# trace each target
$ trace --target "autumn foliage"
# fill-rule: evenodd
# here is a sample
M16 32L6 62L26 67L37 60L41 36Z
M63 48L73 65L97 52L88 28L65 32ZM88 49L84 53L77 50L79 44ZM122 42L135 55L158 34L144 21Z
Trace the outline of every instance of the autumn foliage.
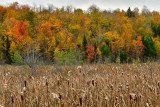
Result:
M86 53L87 51L87 57L90 62L92 62L94 60L95 56L95 51L93 46L88 45L87 48Z
M125 55L125 62L132 62L137 59L139 59L145 62L148 58L153 59L157 56L159 57L160 45L159 47L160 39L160 13L156 11L150 12L145 7L141 13L138 8L132 9L130 8L126 11L117 9L113 11L101 10L94 5L90 6L87 11L84 12L82 9L74 9L71 7L54 8L53 6L49 6L49 8L39 7L30 7L27 5L22 5L17 2L15 2L7 7L0 6L0 22L1 20L0 29L0 54L2 60L7 60L6 56L10 56L12 58L15 52L18 52L22 56L26 55L28 50L34 45L39 57L43 59L48 59L53 62L55 58L54 53L56 49L64 52L64 56L67 56L72 49L73 54L77 61L84 61L88 60L90 62L96 61L108 58L110 59L110 62L116 62L117 57L124 61L124 57L120 57Z

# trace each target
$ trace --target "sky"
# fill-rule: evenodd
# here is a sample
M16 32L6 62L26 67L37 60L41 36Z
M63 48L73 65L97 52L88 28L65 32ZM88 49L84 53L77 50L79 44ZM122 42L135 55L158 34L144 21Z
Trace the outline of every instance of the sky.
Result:
M80 8L84 10L87 10L89 6L93 5L94 4L102 10L104 9L109 10L113 10L118 8L122 10L122 9L126 11L129 8L127 7L131 7L131 9L135 9L133 8L137 7L141 10L145 4L145 6L147 6L150 11L157 10L155 11L160 11L160 0L16 0L16 1L14 0L0 0L0 5L4 5L6 6L12 3L17 1L19 4L27 4L31 6L35 6L36 4L37 8L40 4L44 6L48 6L48 4L53 4L54 6L59 8L63 6L67 6L68 5L73 7L74 8Z

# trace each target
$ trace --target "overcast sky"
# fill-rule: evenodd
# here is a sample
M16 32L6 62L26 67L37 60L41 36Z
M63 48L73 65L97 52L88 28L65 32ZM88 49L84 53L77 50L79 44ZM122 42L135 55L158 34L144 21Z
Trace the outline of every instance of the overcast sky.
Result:
M107 9L105 10L111 9L115 9L119 8L122 9L127 10L130 5L131 9L135 8L133 7L137 7L141 10L142 9L144 5L148 7L150 11L155 10L160 11L160 0L16 0L20 4L27 4L33 6L33 4L36 4L37 6L40 4L41 4L45 6L49 5L47 4L52 4L56 7L60 7L64 6L71 5L75 8L80 8L84 10L87 10L89 6L93 4L97 5L100 9ZM11 3L15 2L15 0L5 0L0 0L0 5L9 5Z

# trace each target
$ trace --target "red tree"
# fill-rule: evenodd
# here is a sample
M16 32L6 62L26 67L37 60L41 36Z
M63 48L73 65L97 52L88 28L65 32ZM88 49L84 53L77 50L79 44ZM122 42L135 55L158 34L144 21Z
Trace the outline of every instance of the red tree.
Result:
M138 55L137 57L139 58L141 55L143 51L144 46L142 40L141 36L138 36L137 39L137 43L138 47L137 45L138 51L137 49L138 53L137 51Z
M28 24L27 24L22 21L19 23L19 25L18 30L21 35L28 35L28 32L26 31L27 29Z
M93 46L87 46L87 50L86 51L88 56L87 57L91 63L94 59L95 51Z

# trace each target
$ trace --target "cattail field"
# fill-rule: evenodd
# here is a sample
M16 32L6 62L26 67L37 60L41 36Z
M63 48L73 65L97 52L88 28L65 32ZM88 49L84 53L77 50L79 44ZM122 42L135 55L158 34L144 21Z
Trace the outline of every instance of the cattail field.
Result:
M26 66L0 66L0 107L160 107L160 64L125 64L121 65L117 64L112 64L100 65L96 64L94 65L70 66L37 66L35 74L31 74L31 69Z

